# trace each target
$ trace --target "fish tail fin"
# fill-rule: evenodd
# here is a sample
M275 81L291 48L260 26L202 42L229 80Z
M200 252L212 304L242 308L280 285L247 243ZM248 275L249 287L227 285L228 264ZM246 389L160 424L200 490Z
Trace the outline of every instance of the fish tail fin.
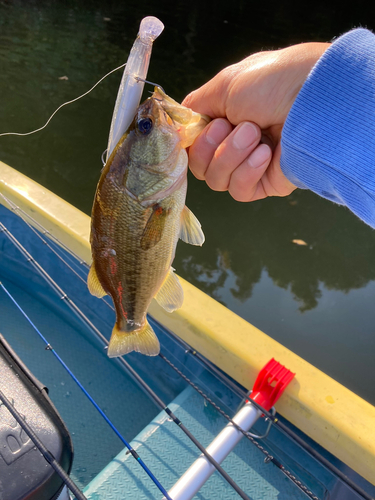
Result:
M146 320L143 326L139 329L129 332L121 331L116 323L113 329L108 348L108 357L118 357L133 351L139 352L146 355L155 356L159 354L160 350L160 345L157 337L152 328Z

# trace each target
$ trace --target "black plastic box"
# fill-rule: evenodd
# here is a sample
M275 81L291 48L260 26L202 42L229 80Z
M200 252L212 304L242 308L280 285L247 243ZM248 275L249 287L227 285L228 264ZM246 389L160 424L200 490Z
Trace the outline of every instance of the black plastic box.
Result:
M47 390L30 372L14 352L4 338L0 334L0 389L24 418L39 438L68 474L72 466L73 454L72 442L67 428L47 395ZM0 400L0 500L56 500L64 486L61 479L47 462L14 418Z

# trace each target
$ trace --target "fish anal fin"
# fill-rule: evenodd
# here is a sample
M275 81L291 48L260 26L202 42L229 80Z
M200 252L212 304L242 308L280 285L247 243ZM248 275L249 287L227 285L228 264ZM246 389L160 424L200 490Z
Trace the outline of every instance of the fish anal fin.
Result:
M118 357L134 351L151 356L155 356L159 354L160 350L160 346L158 338L152 328L146 320L143 326L139 329L129 332L121 331L116 323L113 329L107 352L109 357Z
M95 268L94 263L92 263L88 276L87 282L89 291L91 294L99 298L101 298L107 294L103 288L97 276L97 274Z
M158 204L153 205L153 210L146 224L141 240L140 245L143 250L148 250L154 247L160 240L165 226L166 220L170 210L164 208Z
M172 268L170 268L169 272L159 291L158 291L155 297L160 306L161 306L168 312L172 312L182 306L184 296L183 295L183 290L179 281L178 277L174 273Z
M194 245L202 246L205 240L204 234L201 228L201 224L191 211L190 211L185 205L181 215L181 227L179 236L181 240L187 243Z

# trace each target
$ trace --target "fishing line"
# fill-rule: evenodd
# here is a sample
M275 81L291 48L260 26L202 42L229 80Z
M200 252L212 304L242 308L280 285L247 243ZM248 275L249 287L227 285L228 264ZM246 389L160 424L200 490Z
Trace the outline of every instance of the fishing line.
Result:
M126 447L132 455L140 464L161 492L165 495L167 499L171 500L166 490L160 483L148 468L131 445L126 440L107 416L83 386L70 369L58 354L25 312L4 285L0 281L0 286L8 296L21 313L26 319L42 340L46 345L46 349L52 352L56 358L89 400Z
M107 77L118 70L126 66L126 63L125 63L112 70L104 76L97 82L96 82L92 88L80 96L72 100L66 102L61 105L54 111L45 124L41 127L30 132L24 133L11 132L5 133L0 133L0 137L5 136L13 135L18 136L26 136L31 135L42 130L47 127L52 119L60 109L67 105L75 102L89 94L91 92Z

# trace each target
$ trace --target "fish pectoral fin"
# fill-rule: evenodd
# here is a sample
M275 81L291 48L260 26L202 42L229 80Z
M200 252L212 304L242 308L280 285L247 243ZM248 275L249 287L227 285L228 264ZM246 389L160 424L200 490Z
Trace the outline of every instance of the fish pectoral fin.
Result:
M169 272L159 291L157 293L155 297L160 306L161 306L168 312L172 312L182 306L184 296L182 287L178 278L173 271L173 268L170 268Z
M181 217L181 227L179 236L181 240L187 243L194 245L202 246L205 240L204 234L201 228L201 224L191 211L185 206L182 212Z
M109 344L107 353L109 357L118 357L133 351L139 352L146 355L155 356L159 354L160 350L160 346L158 338L152 328L146 320L144 325L140 329L129 332L122 331L118 328L117 323L114 326Z
M165 226L166 220L170 210L163 208L160 204L156 204L151 208L154 208L146 224L141 240L140 245L143 250L148 250L154 247L160 240Z
M92 263L88 276L87 282L89 291L91 294L99 298L101 298L107 294L104 290L98 279L95 268L94 263Z

